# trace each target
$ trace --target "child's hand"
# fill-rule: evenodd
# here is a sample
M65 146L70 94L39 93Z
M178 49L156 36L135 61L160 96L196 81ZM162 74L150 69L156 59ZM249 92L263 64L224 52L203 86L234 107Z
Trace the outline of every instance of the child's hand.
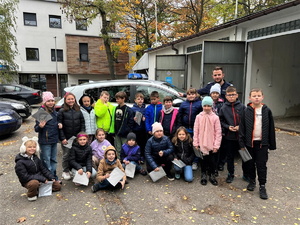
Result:
M83 169L79 169L78 172L78 174L82 175L83 173Z
M215 153L219 150L217 148L213 148L213 153Z
M196 148L199 152L199 146L194 146L194 148Z
M235 131L239 131L239 125L234 127Z
M125 161L125 165L128 165L130 162L131 161Z
M158 153L160 157L162 157L164 153L162 150L160 151L158 152L160 153Z
M105 178L109 178L110 176L110 174L108 172L105 176Z
M63 127L62 123L58 123L58 128L60 129L64 128Z
M134 119L135 123L137 119L135 116Z
M65 145L69 144L68 143L68 142L65 138L63 141L62 139L62 144Z
M91 172L86 172L87 179L88 178L92 177L91 176Z
M148 131L148 134L152 135L152 132L150 131Z
M142 120L143 121L145 121L145 117L143 115Z
M155 172L158 172L159 170L158 166L157 168L154 169Z
M41 122L40 120L39 127L42 128L46 125L46 121L45 120L42 120Z
M125 185L125 180L123 180L121 181L120 182L122 186L122 189L124 189Z
M229 126L229 130L233 132L237 132L236 131L234 126Z
M47 178L44 183L47 184L48 182Z

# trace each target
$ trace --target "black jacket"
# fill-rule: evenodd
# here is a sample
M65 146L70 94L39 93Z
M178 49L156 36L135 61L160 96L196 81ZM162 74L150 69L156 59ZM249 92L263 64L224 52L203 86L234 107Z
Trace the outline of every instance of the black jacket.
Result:
M15 167L15 171L17 175L22 186L25 186L25 184L32 180L37 180L40 182L45 183L46 180L51 180L55 179L54 175L46 168L42 165L42 161L35 155L33 155L30 159L27 155L19 153L15 158L15 163L16 163Z
M255 110L251 105L251 103L249 103L243 114L241 118L239 134L240 138L239 143L240 143L240 147L243 148L246 146L251 147L253 147L253 135L255 120ZM270 150L274 150L276 149L276 145L275 130L274 122L271 110L265 105L263 105L262 108L262 134L261 145L263 145L268 146Z
M125 138L127 137L128 133L132 131L134 126L134 114L132 109L126 105L122 106L123 107L124 107L122 118L120 122L120 126L118 130L116 124L117 110L120 109L121 109L118 105L115 112L114 125L115 129L114 131L115 135Z
M71 147L69 158L69 163L70 167L75 169L78 170L84 168L82 167L86 167L86 171L92 173L92 148L87 144L83 146L79 145L77 141L75 139Z
M178 140L177 145L173 144L174 148L174 152L175 158L182 160L186 165L192 165L193 161L195 156L192 143L188 143L190 142L188 140L181 142L183 141Z
M59 137L61 141L65 139L69 140L72 136L76 136L79 132L84 131L85 131L85 123L83 115L81 111L76 111L73 109L67 110L69 111L64 111L64 109L60 109L58 113L58 122L63 124L63 128L59 130Z

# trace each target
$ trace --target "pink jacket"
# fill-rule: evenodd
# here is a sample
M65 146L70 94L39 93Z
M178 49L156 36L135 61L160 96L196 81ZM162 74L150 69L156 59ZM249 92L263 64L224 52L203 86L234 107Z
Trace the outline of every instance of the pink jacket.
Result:
M212 111L208 114L203 111L203 112L197 115L194 125L194 130L193 145L197 147L200 146L200 149L203 154L204 155L208 155L210 151L214 149L214 148L219 149L221 142L222 137L221 126L220 121L218 116L213 112Z

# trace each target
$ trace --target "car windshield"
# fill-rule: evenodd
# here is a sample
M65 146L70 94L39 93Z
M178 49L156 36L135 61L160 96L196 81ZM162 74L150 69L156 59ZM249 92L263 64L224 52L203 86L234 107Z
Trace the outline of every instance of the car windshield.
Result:
M183 93L187 92L183 89L177 87L167 82L164 82L163 85L174 89L178 92Z
M31 88L31 87L20 84L17 85L27 90L28 90L32 91L36 89Z

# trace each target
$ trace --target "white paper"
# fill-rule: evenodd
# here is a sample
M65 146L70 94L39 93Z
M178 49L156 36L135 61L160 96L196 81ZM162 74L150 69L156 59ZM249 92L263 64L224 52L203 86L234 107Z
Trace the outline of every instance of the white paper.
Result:
M186 166L186 164L181 160L176 160L178 159L174 160L171 162L180 168L182 168Z
M88 186L89 180L89 179L84 171L82 175L80 175L77 170L73 179L73 182L76 183L83 185Z
M112 186L116 186L116 185L125 175L125 173L117 167L111 172L109 179L108 177L107 179L110 183Z
M130 163L126 165L125 169L125 173L127 177L134 178L136 167L136 165L131 163Z
M49 113L44 110L40 108L36 113L31 116L36 119L38 122L45 121L47 122L48 121L52 119L52 117Z
M154 171L154 170L149 173L149 175L151 178L153 182L155 182L165 176L166 176L166 174L163 168L161 167L159 167L159 171Z
M52 194L52 187L53 181L48 181L47 184L43 183L42 182L39 188L39 192L38 197L51 196Z
M136 119L136 122L139 126L141 123L141 122L143 115L141 112L137 111L136 111L135 115Z
M71 149L73 142L76 138L77 137L73 136L71 138L67 140L68 142L68 144L64 145L66 147L70 149Z

